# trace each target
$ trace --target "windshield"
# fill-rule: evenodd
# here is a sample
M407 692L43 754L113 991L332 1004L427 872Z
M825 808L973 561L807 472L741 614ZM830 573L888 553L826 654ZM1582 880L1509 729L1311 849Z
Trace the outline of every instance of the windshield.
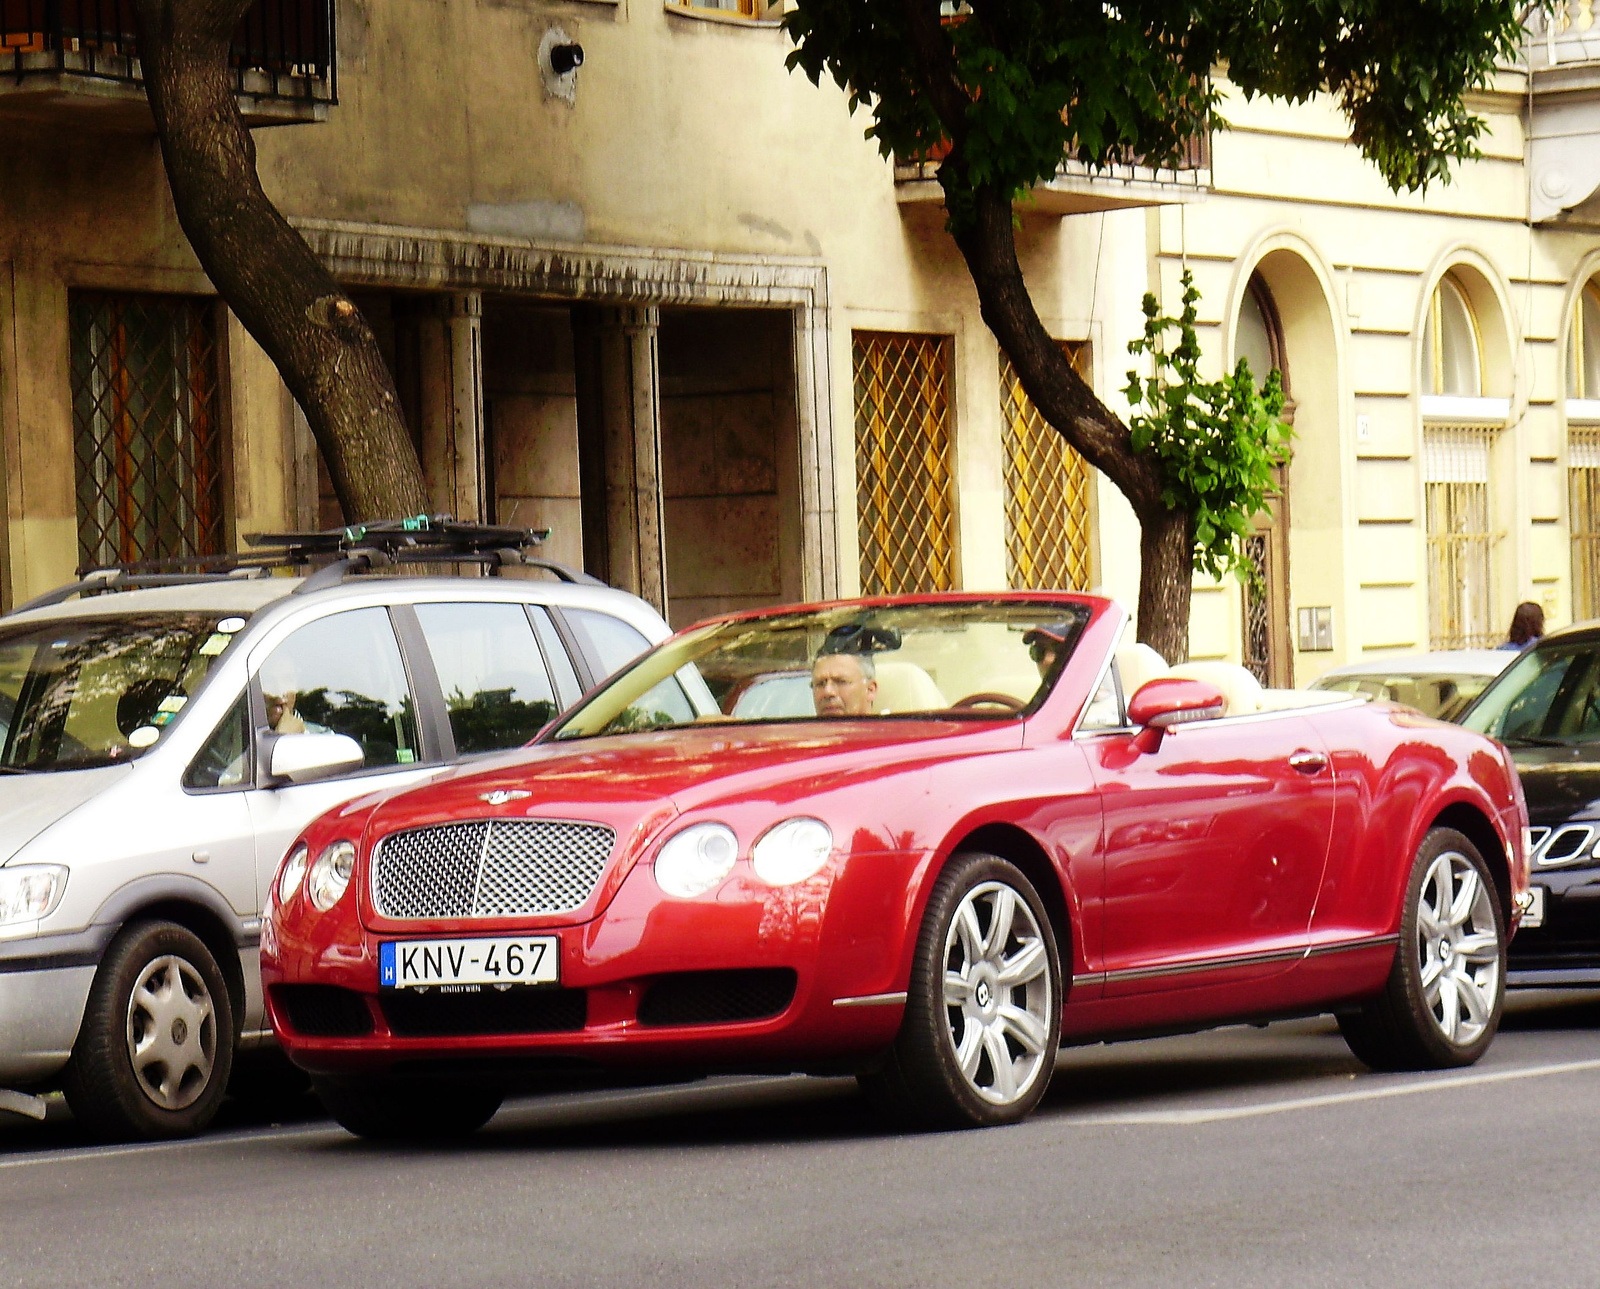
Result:
M844 606L708 625L670 640L617 677L568 716L552 737L566 739L667 728L708 721L765 722L892 718L934 713L965 718L1008 718L1030 709L1044 697L1076 643L1090 612L1081 606L1010 601L906 606Z
M1600 742L1600 641L1585 641L1536 647L1522 654L1462 718L1461 724L1497 738L1510 745L1563 745Z
M101 618L72 618L0 631L0 769L14 772L82 769L133 760L160 739L245 621L242 616L198 613L152 613Z
M1310 688L1349 693L1372 699L1392 701L1407 705L1431 717L1447 721L1456 719L1485 688L1493 677L1479 673L1424 674L1390 671L1383 671L1367 674L1344 674L1319 678Z

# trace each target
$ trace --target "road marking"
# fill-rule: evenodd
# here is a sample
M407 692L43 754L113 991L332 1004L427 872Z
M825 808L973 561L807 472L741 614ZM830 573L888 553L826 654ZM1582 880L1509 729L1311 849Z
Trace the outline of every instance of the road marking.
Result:
M37 1152L0 1159L0 1170L50 1163L68 1163L155 1152L222 1147L265 1140L290 1140L322 1136L337 1137L348 1135L336 1126L321 1124L305 1128L267 1128L190 1139L56 1150L42 1149Z
M1064 1120L1074 1126L1194 1125L1403 1096L1545 1076L1596 1070L1600 1070L1600 1058L1486 1072L1463 1076L1430 1079L1371 1089L1282 1100L1250 1105L1073 1117Z

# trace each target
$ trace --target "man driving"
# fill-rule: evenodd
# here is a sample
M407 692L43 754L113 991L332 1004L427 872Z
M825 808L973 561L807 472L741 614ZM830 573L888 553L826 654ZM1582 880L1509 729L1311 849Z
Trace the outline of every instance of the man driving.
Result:
M1022 636L1023 643L1028 646L1030 657L1035 664L1041 679L1048 679L1064 652L1069 628L1066 623L1051 623L1031 629Z
M811 671L811 691L816 714L820 717L865 716L872 715L877 689L875 666L865 654L841 652L824 653L816 658Z

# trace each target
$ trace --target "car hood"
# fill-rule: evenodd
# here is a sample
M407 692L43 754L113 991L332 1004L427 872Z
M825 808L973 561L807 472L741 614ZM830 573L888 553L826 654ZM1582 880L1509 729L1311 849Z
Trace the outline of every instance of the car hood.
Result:
M561 818L606 823L622 834L646 823L720 801L774 793L797 780L808 794L954 756L1020 746L1021 724L934 719L775 725L708 725L674 730L542 744L455 771L385 799L369 820L370 836L455 819L491 816Z
M1527 801L1530 821L1536 825L1556 824L1572 818L1600 819L1600 743L1552 747L1516 746L1511 748Z
M131 765L115 765L79 770L0 775L0 863L6 862L47 829L130 773Z

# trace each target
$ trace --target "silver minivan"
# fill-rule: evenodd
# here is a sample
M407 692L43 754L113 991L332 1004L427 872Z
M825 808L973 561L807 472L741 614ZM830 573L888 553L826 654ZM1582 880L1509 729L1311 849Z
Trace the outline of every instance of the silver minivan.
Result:
M559 581L485 577L316 576L157 578L167 584L81 596L0 617L0 1109L42 1117L41 1089L63 1088L75 1116L98 1135L128 1139L186 1134L206 1126L224 1095L236 1049L267 1043L258 970L261 917L268 885L290 842L314 816L359 796L408 785L462 759L521 745L594 683L670 633L665 621L640 599L581 578Z

